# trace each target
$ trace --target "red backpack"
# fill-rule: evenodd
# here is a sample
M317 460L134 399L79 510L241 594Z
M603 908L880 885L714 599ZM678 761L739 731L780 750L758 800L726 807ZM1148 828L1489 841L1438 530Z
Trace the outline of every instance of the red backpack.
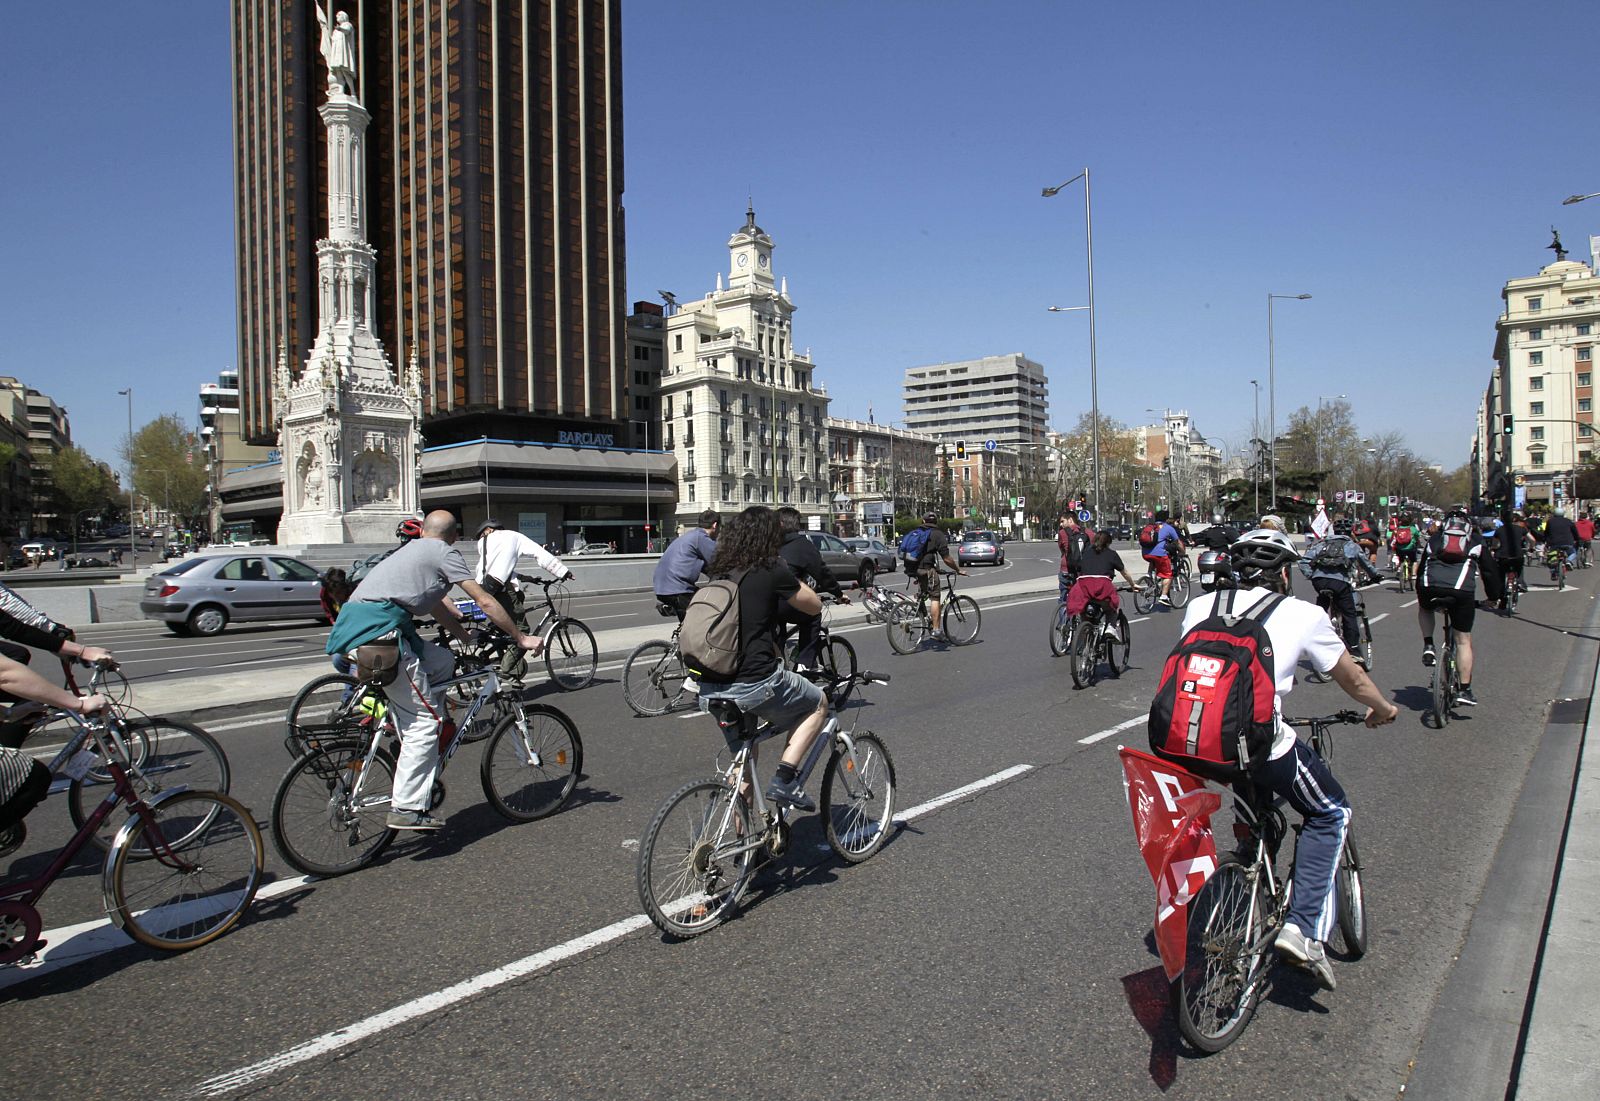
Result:
M1393 537L1393 546L1398 549L1403 549L1408 547L1412 544L1413 534L1412 529L1407 525L1396 530Z
M1468 561L1472 531L1470 519L1460 514L1453 514L1444 521L1440 549L1435 556L1442 562L1449 564L1460 564Z
M1148 731L1151 749L1157 755L1198 774L1227 783L1268 758L1276 734L1274 653L1262 622L1287 598L1273 594L1238 616L1232 612L1237 590L1229 589L1208 617L1186 633L1168 658L1149 714Z
M1160 524L1151 523L1144 526L1139 533L1138 540L1142 549L1147 550L1155 548L1159 540L1160 530Z

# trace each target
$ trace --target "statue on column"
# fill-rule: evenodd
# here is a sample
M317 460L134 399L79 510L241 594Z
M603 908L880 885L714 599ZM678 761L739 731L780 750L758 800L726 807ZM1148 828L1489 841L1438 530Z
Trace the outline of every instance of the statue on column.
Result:
M328 17L320 3L313 3L321 31L320 50L329 68L328 89L355 96L357 88L355 35L353 26L344 11L337 11L334 25L330 26Z

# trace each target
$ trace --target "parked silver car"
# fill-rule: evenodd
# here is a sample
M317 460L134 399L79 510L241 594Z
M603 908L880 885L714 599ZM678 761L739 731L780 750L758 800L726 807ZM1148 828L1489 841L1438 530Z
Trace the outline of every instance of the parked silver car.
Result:
M871 558L864 558L848 547L842 539L827 533L816 531L805 531L804 535L817 547L825 563L841 585L847 585L854 581L864 586L870 584L879 569Z
M964 566L970 563L984 562L997 566L1004 566L1005 556L1003 544L995 537L994 533L986 530L970 530L963 533L960 541L955 548L958 565Z
M866 560L870 560L878 574L895 572L897 568L897 559L894 551L879 540L864 538L850 538L843 540L847 547Z
M320 573L299 559L279 555L219 554L184 559L148 577L140 607L145 618L163 621L175 635L218 635L231 620L242 621L322 617Z

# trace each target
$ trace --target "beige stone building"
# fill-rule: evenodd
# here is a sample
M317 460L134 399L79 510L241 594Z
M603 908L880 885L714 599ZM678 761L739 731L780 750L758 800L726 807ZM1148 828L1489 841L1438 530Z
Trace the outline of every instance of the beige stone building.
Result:
M887 540L892 536L892 519L898 513L918 514L927 508L943 509L939 476L939 442L931 435L867 421L829 417L828 422L828 461L834 532L844 537L862 536Z

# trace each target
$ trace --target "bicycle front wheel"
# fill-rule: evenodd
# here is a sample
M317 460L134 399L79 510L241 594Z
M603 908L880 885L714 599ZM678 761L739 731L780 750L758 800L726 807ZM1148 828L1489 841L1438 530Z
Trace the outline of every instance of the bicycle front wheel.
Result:
M895 776L893 763L885 745L875 734L866 731L851 736L852 748L846 749L843 739L836 739L835 747L825 767L820 804L820 811L829 845L842 860L857 864L875 854L887 840L893 825Z
M593 633L586 625L574 619L560 619L545 639L545 663L553 681L561 690L572 691L584 688L592 682L597 667L598 651Z
M162 950L183 950L207 944L238 923L256 894L264 865L262 836L249 812L234 799L216 792L183 792L144 813L123 844L115 846L107 860L105 879L107 900L118 925L140 943Z
M974 599L966 596L955 596L946 602L942 610L943 628L946 636L953 645L959 646L969 644L977 638L981 623L981 613L978 605Z
M678 706L684 695L684 681L686 674L676 648L668 641L652 640L641 644L632 651L625 662L623 672L623 689L625 701L636 714L643 716L658 716Z
M848 639L830 635L826 645L821 648L818 655L821 669L836 684L854 677L858 668L856 651Z
M1065 602L1057 605L1051 622L1049 640L1052 653L1058 657L1071 654L1074 625L1074 619L1067 614Z
M487 742L481 759L480 776L485 796L497 811L513 821L529 822L552 814L568 801L581 773L583 750L577 728L570 718L556 708L540 704L524 706L522 718L514 714L501 721Z
M1241 1035L1254 1013L1269 962L1266 932L1266 897L1253 880L1244 864L1231 855L1222 860L1214 874L1188 906L1184 969L1171 986L1174 1010L1182 1036L1201 1052L1220 1052Z
M1359 857L1352 833L1348 832L1336 867L1335 884L1337 911L1337 924L1346 954L1353 959L1361 958L1368 949L1368 931Z
M1131 628L1125 615L1119 611L1116 624L1119 637L1106 639L1108 666L1113 677L1118 677L1129 668L1131 661Z
M181 786L194 790L228 793L232 777L227 757L216 739L197 726L164 718L133 720L126 725L130 748L137 746L129 781L147 803L166 790ZM110 775L93 768L84 778L70 783L68 806L75 827L81 828L112 787ZM124 819L118 814L104 820L91 839L102 849L108 849ZM174 845L186 839L168 837Z
M1147 576L1138 584L1133 593L1133 600L1136 611L1141 615L1149 615L1155 607L1159 596L1159 584L1154 578Z
M1189 601L1192 590L1192 578L1188 571L1175 571L1173 581L1169 591L1170 598L1175 608L1183 608Z
M392 841L396 833L385 826L392 795L395 761L387 747L380 747L367 763L365 743L352 739L329 743L300 757L285 774L274 793L270 821L275 848L287 863L305 875L338 876L372 863Z
M332 673L314 678L296 694L287 711L286 720L292 733L302 726L324 727L340 721L348 714L360 688L359 682L351 675Z
M1077 634L1071 665L1072 678L1076 688L1083 689L1091 686L1098 661L1099 639L1101 629L1098 623L1085 625Z
M640 901L654 924L665 933L680 938L693 937L716 926L732 914L752 870L753 847L745 847L753 832L747 807L728 784L717 778L689 783L670 798L654 818L641 842L636 875Z

